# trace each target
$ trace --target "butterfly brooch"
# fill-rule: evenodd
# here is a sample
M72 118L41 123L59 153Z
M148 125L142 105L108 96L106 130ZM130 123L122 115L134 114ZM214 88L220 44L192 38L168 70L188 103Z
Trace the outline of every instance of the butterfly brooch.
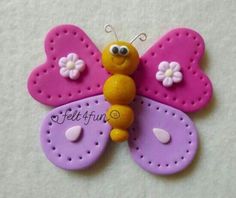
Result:
M177 28L167 33L140 57L133 43L136 39L145 40L147 35L143 33L136 36L129 42L119 40L115 31L111 25L105 25L105 31L114 33L116 40L105 47L102 54L86 34L79 27L72 25L61 25L54 28L47 34L45 42L46 61L33 70L28 79L28 91L34 99L46 105L56 107L48 113L41 125L40 136L42 148L46 156L55 166L68 170L78 170L86 168L95 163L102 155L110 139L116 142L122 142L127 140L133 160L146 171L156 174L165 175L176 173L186 168L192 161L197 151L198 145L198 135L192 120L184 113L195 112L207 105L212 95L212 85L210 81L200 68L199 63L204 53L204 41L198 33L190 29L184 28Z

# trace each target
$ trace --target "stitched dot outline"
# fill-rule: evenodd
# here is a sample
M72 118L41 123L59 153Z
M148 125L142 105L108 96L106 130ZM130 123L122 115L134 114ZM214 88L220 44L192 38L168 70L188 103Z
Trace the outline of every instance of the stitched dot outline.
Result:
M42 132L46 134L46 139L44 140L46 143L46 145L51 149L49 149L56 157L60 158L64 157L68 163L73 162L76 160L76 163L84 163L84 160L88 159L88 160L90 159L86 157L92 154L94 149L99 148L100 144L100 140L98 139L95 140L92 148L84 148L84 150L79 154L76 155L78 156L76 159L69 156L63 154L63 152L59 151L58 150L55 144L51 138L50 137L52 132L51 131L52 126L53 128L53 124L50 120L47 125L48 127ZM103 99L97 98L95 100L87 102L80 103L75 106L71 107L65 107L64 110L60 110L60 111L56 113L59 114L63 114L64 111L72 111L72 107L74 109L79 109L83 107L83 106L87 109L90 104L88 103L92 103L92 105L96 105L99 104L100 100L104 100ZM101 138L104 136L104 131L100 130L96 131L99 135L98 137ZM101 124L106 124L106 122L101 122ZM55 114L51 116L55 116ZM81 154L82 152L83 154L83 155Z
M71 30L69 30L66 28L59 27L55 34L54 32L53 38L52 35L48 40L50 41L47 41L49 45L48 50L49 48L49 53L51 52L52 54L47 54L48 58L48 59L52 61L50 68L43 68L41 71L41 73L37 72L34 79L32 80L32 84L35 86L37 86L38 82L37 83L37 78L44 74L46 74L50 71L47 70L55 69L55 64L57 64L58 60L58 58L54 55L55 49L55 40L60 38L61 34L62 36L66 36L71 34L75 37L78 37L80 33L75 30L75 28L68 28ZM98 62L102 61L97 57L97 53L90 49L92 47L87 43L92 41L88 41L82 36L80 36L79 42L83 45L85 46L85 50L87 50L89 54L94 60L94 61ZM43 90L39 88L37 92L39 95L44 94L46 99L50 100L56 97L59 99L63 99L63 95L61 94L56 95L58 96L53 96L44 92ZM76 98L78 94L82 94L82 90L78 90L77 93L73 93L73 95L70 91L67 96L66 94L65 97L67 97ZM100 83L96 82L95 83L94 89L102 90L101 89L101 87ZM88 92L92 90L91 86L87 87L89 88L83 90L83 92ZM100 66L103 70L104 68L104 67L100 62Z
M144 90L146 92L152 92L156 95L160 95L160 97L164 98L165 99L169 99L176 104L180 104L186 106L184 105L189 105L193 106L203 102L203 97L207 97L208 99L209 91L209 83L205 81L207 79L201 74L197 76L203 84L204 83L205 90L203 91L201 96L199 96L194 100L188 102L188 103L184 100L176 100L178 99L174 96L173 98L172 96L170 97L167 92L161 95L159 94L161 93L157 91L159 90L151 90L145 87L139 87L136 89L140 90ZM184 36L185 36L191 39L193 39L197 49L193 50L193 58L190 58L189 61L189 65L187 68L187 70L191 71L193 75L197 75L197 73L196 71L191 65L195 64L195 58L198 58L200 54L199 49L201 47L202 47L196 35L193 34L186 30L182 31L184 32L177 32L173 35L169 36L161 43L158 46L159 49L164 49L165 45L171 42L173 37L181 38L179 37ZM155 58L156 54L156 52L152 51L150 51L149 54L152 58ZM148 60L144 59L143 62L144 65L147 65Z
M179 157L172 160L173 161L165 164L163 164L159 162L155 163L151 160L146 158L142 152L140 147L137 143L138 138L134 136L130 141L131 141L131 146L129 147L136 152L137 154L138 152L139 159L143 161L150 166L155 166L158 168L170 168L176 166L177 166L191 154L191 148L189 148L191 146L194 141L192 138L193 134L192 130L188 129L190 127L190 123L183 118L183 116L179 115L178 114L175 110L168 110L163 107L160 105L150 105L150 102L145 102L143 99L137 98L133 101L133 103L135 102L139 104L140 105L145 105L147 109L148 108L152 107L153 108L157 111L161 111L165 114L164 115L170 116L172 118L178 116L179 122L185 126L186 132L189 137L188 141L186 143L188 147L187 149L186 147L184 154L180 155ZM136 129L133 126L130 133L135 132Z

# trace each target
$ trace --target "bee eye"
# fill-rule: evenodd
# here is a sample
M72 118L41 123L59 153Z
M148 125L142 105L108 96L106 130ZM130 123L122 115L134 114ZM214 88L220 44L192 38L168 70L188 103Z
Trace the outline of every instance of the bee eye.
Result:
M119 53L119 46L117 45L112 45L110 48L110 53L113 53L111 54L115 55Z
M119 50L119 54L123 56L124 56L128 55L129 51L129 49L125 46L121 46Z

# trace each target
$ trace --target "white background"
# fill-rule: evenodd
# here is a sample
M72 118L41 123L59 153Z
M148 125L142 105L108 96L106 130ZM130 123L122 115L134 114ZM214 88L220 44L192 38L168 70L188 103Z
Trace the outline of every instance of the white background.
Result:
M115 198L132 197L139 198L148 197L189 198L210 197L219 198L223 197L230 198L236 197L236 120L236 60L236 0L201 0L197 1L189 0L164 0L147 1L123 0L92 1L64 0L59 1L39 0L30 1L22 0L0 0L0 7L0 161L0 197L46 198L63 197L67 198L74 197L86 198L90 197ZM27 77L33 68L44 61L45 57L43 43L45 35L50 28L61 23L73 23L84 29L100 49L114 37L104 33L103 26L107 23L112 23L116 28L121 39L128 40L137 33L144 31L148 34L148 40L143 43L137 42L137 47L141 55L162 34L174 27L186 26L197 30L204 37L206 44L206 54L201 66L213 82L214 90L214 96L207 108L191 115L199 131L201 144L196 160L188 169L177 175L167 177L155 176L145 172L141 169L131 160L126 142L122 144L110 143L103 157L97 164L85 171L77 172L67 172L54 167L45 157L41 150L39 142L39 126L42 118L50 109L34 101L28 94L26 88Z

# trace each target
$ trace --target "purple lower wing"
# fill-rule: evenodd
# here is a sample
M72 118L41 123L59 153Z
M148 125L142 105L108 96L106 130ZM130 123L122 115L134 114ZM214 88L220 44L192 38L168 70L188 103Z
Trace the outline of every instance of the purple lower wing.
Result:
M190 118L182 112L176 109L144 97L138 96L137 97L132 105L135 112L135 121L130 131L129 145L132 157L137 164L147 171L156 174L164 175L176 173L186 168L192 161L196 153L198 145L198 137L196 128Z
M54 109L47 115L42 124L41 131L41 143L44 153L51 162L58 167L69 170L77 170L85 168L97 161L103 152L109 140L110 125L105 122L105 112L109 105L104 99L103 95L88 98L67 104Z

